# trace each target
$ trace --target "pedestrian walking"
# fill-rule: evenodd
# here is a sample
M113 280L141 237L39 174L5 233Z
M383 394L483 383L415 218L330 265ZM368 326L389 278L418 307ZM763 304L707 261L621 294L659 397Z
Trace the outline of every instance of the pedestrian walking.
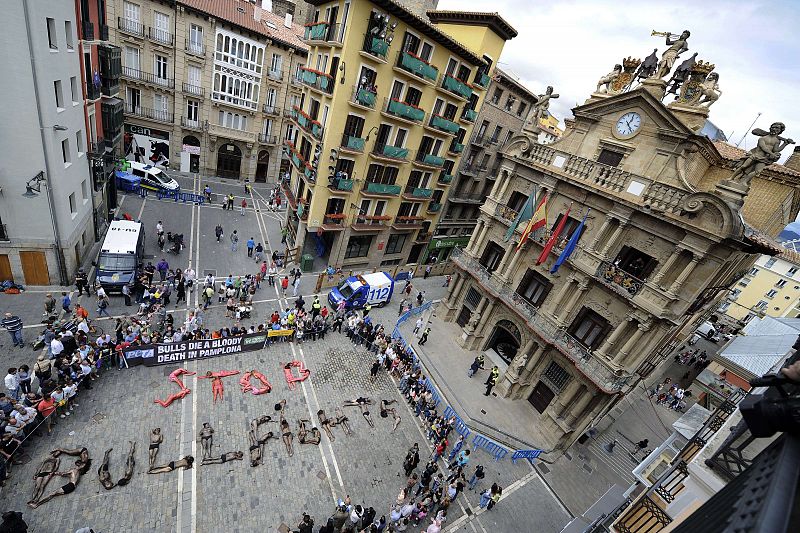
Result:
M176 299L175 306L177 307L182 300L186 304L186 281L182 278L177 282L176 293Z
M428 338L428 336L431 332L431 328L427 327L423 332L419 341L419 346L423 345L427 342Z
M223 234L223 228L221 224L217 224L215 228L215 233L217 242L219 243Z
M485 383L486 387L486 392L483 394L488 397L490 395L493 388L496 384L499 377L499 368L494 365Z
M427 279L431 273L432 269L432 265L427 265L424 272L423 279Z
M241 216L245 216L245 212L247 208L247 204L246 199L242 199L240 212Z
M487 506L487 510L491 510L499 501L502 495L502 487L498 485L496 491L492 491L490 500Z
M259 263L262 261L264 248L263 249L263 245L259 242L255 247L254 254L254 258L257 263Z
M284 298L286 295L286 291L288 287L289 283L289 281L288 276L284 276L284 277L281 281L281 286Z
M479 483L483 480L485 476L484 467L481 465L477 465L475 471L472 476L468 482L469 490L475 490Z
M275 277L277 273L277 269L274 261L273 261L270 266L268 270L268 281L270 286L275 286ZM265 261L262 265L262 271L266 264L266 262Z
M22 348L24 347L23 332L23 324L20 317L9 312L6 312L3 319L0 323L9 333L15 346Z
M109 317L111 316L107 309L109 304L107 296L99 296L97 304L97 310L98 318L104 314Z
M276 194L275 202L276 204L276 210L278 210L278 212L281 208L281 201L282 203L281 197L279 192L278 194Z
M61 301L62 308L66 313L70 313L71 299L68 293L66 292L62 292L62 296Z
M130 285L126 283L122 287L121 291L123 296L125 300L125 305L127 306L131 306L131 290Z
M164 233L164 228L163 224L161 220L159 220L156 225L156 231L157 235L163 235Z
M300 285L300 279L299 277L295 277L293 283L292 281L293 292L293 296L296 297L298 296L298 293Z
M417 299L417 307L421 306L424 302L425 298L425 291L420 291L417 296L416 301Z
M231 248L232 252L236 252L238 249L239 236L238 235L237 230L234 230L230 237L231 244Z
M416 321L415 326L413 330L413 334L416 335L420 330L424 322L421 316Z
M247 257L252 257L255 247L255 242L253 237L250 237L246 242L247 253Z
M75 285L79 292L80 297L85 289L87 295L91 295L88 281L88 277L83 268L79 268L77 274L76 272Z
M450 283L451 283L452 277L451 275L447 275L444 282L443 287L449 287Z
M44 302L44 311L43 316L48 317L55 313L56 301L53 297L51 293L47 293Z
M281 244L286 244L287 240L288 230L288 228L289 227L285 226L281 228Z
M160 258L162 259L156 264L156 268L158 272L160 277L160 281L165 281L169 268L168 262L164 258Z

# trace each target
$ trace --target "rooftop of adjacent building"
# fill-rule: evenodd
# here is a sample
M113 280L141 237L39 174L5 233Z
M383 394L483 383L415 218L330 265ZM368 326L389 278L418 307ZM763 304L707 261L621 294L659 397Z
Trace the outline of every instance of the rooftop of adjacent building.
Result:
M748 379L768 373L786 360L788 354L792 353L792 347L800 334L800 319L794 318L778 318L766 316L751 319L742 331L742 335L735 337L713 358L725 366L737 370Z
M796 178L800 178L800 147L796 147L793 154L788 158L784 164L774 163L768 166L766 170L782 175ZM736 161L746 157L748 151L737 147L724 141L712 141L715 147L723 158L730 161Z
M510 72L497 66L492 81L499 84L513 87L517 91L522 93L534 102L538 101L536 94L531 91L520 82L517 76Z
M287 17L282 17L244 0L179 0L179 3L198 11L262 35L272 40L301 51L307 54L309 47L303 41L304 28Z

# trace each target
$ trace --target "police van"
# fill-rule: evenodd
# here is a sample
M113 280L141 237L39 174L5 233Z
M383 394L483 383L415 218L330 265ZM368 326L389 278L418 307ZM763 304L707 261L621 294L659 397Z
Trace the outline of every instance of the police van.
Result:
M124 220L116 220L111 222L110 226L102 245L98 260L93 263L96 267L96 279L107 292L121 292L123 285L132 283L140 269L144 255L145 237L144 225L140 222Z
M169 192L179 191L180 187L176 180L166 174L163 170L152 165L147 165L139 162L129 161L130 168L128 172L141 180L140 185L141 187L152 190L161 190Z
M347 278L329 292L328 301L335 310L343 299L346 309L361 308L368 304L381 307L390 302L394 287L394 280L387 272L375 272L375 273L353 276Z

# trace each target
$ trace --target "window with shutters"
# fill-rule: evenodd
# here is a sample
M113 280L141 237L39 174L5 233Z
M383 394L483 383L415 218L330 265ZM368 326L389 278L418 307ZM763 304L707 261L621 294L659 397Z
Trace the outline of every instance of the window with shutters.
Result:
M546 298L553 286L546 278L537 272L529 269L523 278L516 291L520 296L536 307L540 307Z
M540 378L547 383L556 394L564 389L564 388L569 382L571 378L570 374L563 368L555 362L552 361Z
M465 305L466 305L473 310L478 307L482 299L481 295L474 287L470 287L464 300Z

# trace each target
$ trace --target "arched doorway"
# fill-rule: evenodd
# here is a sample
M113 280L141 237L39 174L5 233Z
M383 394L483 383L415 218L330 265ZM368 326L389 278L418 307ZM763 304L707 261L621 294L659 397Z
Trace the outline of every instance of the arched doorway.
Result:
M521 337L519 330L516 325L507 320L500 320L495 326L485 349L492 349L500 356L503 361L510 364L520 347Z
M189 173L199 173L200 161L200 142L198 138L192 135L188 135L183 138L181 160L181 171L185 172L184 168L187 168ZM188 169L184 164L185 158L184 153L188 154Z
M258 182L264 183L267 181L267 177L269 162L269 152L266 150L261 150L258 154L257 166L255 176L255 181Z
M230 143L220 145L218 152L217 167L217 176L223 178L236 179L240 179L240 173L242 153L237 145Z

